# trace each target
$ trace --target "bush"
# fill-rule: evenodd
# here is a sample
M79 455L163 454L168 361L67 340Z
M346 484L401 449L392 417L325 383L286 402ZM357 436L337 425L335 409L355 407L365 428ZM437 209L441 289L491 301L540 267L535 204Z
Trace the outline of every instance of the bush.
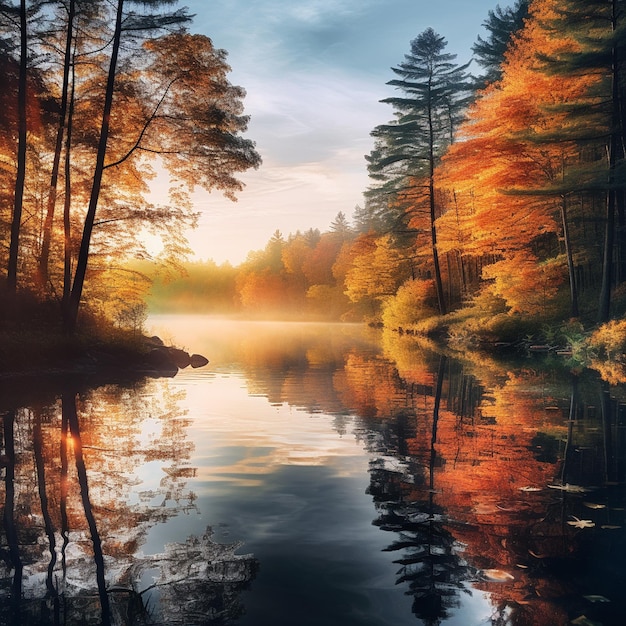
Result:
M418 323L437 314L434 281L430 280L423 280L411 279L400 286L396 294L384 301L382 312L382 319L384 327L391 330L408 329L415 330Z
M626 360L626 320L612 320L598 328L590 337L588 343L589 347L598 357L610 360L619 361Z

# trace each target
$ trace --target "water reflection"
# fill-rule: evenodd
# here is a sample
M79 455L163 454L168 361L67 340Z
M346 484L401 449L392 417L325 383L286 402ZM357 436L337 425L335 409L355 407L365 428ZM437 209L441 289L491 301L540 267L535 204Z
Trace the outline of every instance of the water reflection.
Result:
M67 381L40 394L4 394L0 410L2 422L3 529L0 546L0 624L198 624L368 626L393 625L504 626L616 625L623 624L626 544L626 404L623 387L603 382L594 371L570 371L559 361L503 361L478 353L461 359L439 352L430 344L350 326L239 324L231 328L205 319L161 319L178 343L211 357L211 368L182 372L174 379L90 388Z
M377 436L368 438L369 448L380 455L372 464L370 489L380 515L375 523L395 536L388 549L399 554L398 580L414 598L413 612L425 624L443 624L461 604L460 596L471 588L489 593L493 607L490 624L622 624L625 607L620 587L624 582L624 405L618 393L589 372L577 375L529 366L496 371L496 363L458 363L440 356L438 366L424 371L403 362L403 376L393 377L400 370L391 350L387 350L388 372L378 357L354 366L364 374L362 383L351 392L370 401L363 404L372 432L374 419L378 418ZM399 380L396 390L378 399L371 393Z
M78 624L221 624L243 611L237 596L253 577L257 564L252 556L235 554L240 545L214 543L210 527L200 536L192 536L182 543L168 542L161 553L143 554L140 549L150 528L194 508L195 494L187 488L185 478L196 470L189 464L193 447L187 439L179 394L169 394L161 384L158 395L150 391L150 383L125 388L118 385L84 390L64 380L57 398L39 398L32 393L30 406L3 410L2 423L4 506L0 574L0 624ZM136 491L143 483L138 477L143 468L157 462L165 471L156 489Z

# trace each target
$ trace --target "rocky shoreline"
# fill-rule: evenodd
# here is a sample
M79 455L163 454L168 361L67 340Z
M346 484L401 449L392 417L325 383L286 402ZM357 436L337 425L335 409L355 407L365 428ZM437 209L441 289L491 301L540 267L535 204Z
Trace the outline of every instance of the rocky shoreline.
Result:
M175 376L179 370L189 367L196 369L207 365L210 361L203 355L191 353L174 346L167 346L158 336L142 337L132 345L123 346L100 343L82 348L74 348L55 357L32 354L25 358L24 352L14 363L7 359L0 368L0 379L7 379L41 377L59 377L63 376L119 380L124 379L171 377Z
M150 373L155 373L159 376L174 376L180 369L184 369L188 367L195 369L203 367L207 365L209 361L205 356L194 353L191 354L186 351L176 347L166 346L158 336L153 336L147 339L147 343L150 349L144 356L142 364L146 367L145 372Z

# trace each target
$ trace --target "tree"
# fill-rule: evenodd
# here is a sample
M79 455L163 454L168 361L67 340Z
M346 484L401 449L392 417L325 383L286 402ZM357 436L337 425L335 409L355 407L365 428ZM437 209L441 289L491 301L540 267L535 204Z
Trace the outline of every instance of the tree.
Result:
M17 106L18 114L17 169L15 178L13 211L11 223L11 234L7 272L7 286L10 294L15 294L17 287L17 272L21 223L26 172L27 111L27 80L28 58L28 35L27 30L28 18L26 0L20 0L19 7L9 4L0 4L0 10L4 13L16 15L19 23L19 61L18 98Z
M86 275L96 213L101 195L104 173L147 156L159 156L175 181L189 189L197 185L207 189L218 188L234 200L234 191L242 187L233 174L258 165L260 160L251 141L242 138L237 134L247 128L247 117L241 115L243 90L229 84L224 75L230 68L224 63L225 51L215 50L207 37L176 32L157 39L149 39L144 45L144 56L139 59L149 63L143 75L159 77L154 90L147 92L141 78L131 92L141 93L146 105L143 114L138 109L138 118L144 118L134 136L119 139L117 155L110 154L108 141L114 116L113 100L116 90L118 55L124 33L131 33L134 38L138 33L179 27L190 19L185 12L124 14L124 2L120 0L117 6L114 34L95 166L88 209L84 221L82 238L68 304L64 313L66 329L71 333L75 327ZM171 2L143 3L151 10ZM125 86L122 94L128 93L129 86Z
M349 222L345 214L340 211L336 216L330 226L330 230L342 239L349 238L352 232Z
M529 283L528 290L534 284L531 276L546 275L546 263L553 258L557 265L566 261L569 276L572 316L578 316L577 265L594 245L584 245L584 228L573 229L573 218L581 220L579 207L574 215L572 197L595 184L590 169L584 172L580 165L583 154L575 136L576 130L566 112L569 103L578 101L597 80L596 76L585 74L548 74L538 56L559 56L571 52L577 45L562 28L548 31L543 24L557 18L551 3L535 2L524 29L518 34L503 63L501 79L485 89L468 113L468 119L458 131L462 140L452 146L445 158L441 176L453 191L464 215L462 219L453 220L451 214L440 219L440 226L447 232L457 231L465 252L482 258L485 265L498 264L499 271L524 273ZM504 283L522 285L512 276L502 276ZM497 280L494 271L483 269L483 274ZM584 127L586 134L598 126L595 122ZM552 274L556 268L550 264Z
M106 287L102 278L121 276L110 271L124 257L148 255L141 237L147 231L162 238L164 258L187 253L182 231L197 220L190 198L194 188L217 189L233 200L242 186L237 174L261 163L253 142L242 137L249 119L243 112L244 90L227 81L226 52L215 48L208 37L188 34L185 29L191 18L184 9L171 8L177 0L118 0L112 3L71 0L55 3L41 1L20 4L0 1L0 75L3 80L0 119L0 167L2 206L2 265L6 268L9 291L17 290L18 267L23 289L36 288L36 297L42 300L60 300L64 326L69 333L76 327L81 302L94 303L95 292ZM157 205L149 201L149 183L158 168L170 174L169 200ZM57 224L57 203L63 195L63 225Z
M624 62L626 58L624 0L567 0L560 3L546 2L548 8L557 14L545 26L551 32L560 29L578 45L551 55L544 55L545 71L566 76L593 75L596 79L585 93L565 106L571 125L570 137L582 144L596 143L604 147L606 165L600 177L591 181L590 190L602 190L605 195L605 224L601 284L597 322L609 321L611 305L611 290L615 283L625 280L626 266L626 205L624 175L626 168L625 150L626 130L626 79L624 75ZM616 269L614 257L615 247L621 260Z
M150 14L139 16L130 14L125 24L124 0L118 0L115 12L114 31L101 121L96 161L93 173L93 181L87 214L84 221L82 238L69 299L64 314L64 322L66 330L72 333L75 329L88 263L89 251L105 166L107 147L119 53L124 30L136 32L142 30L153 30L158 27L170 26L183 23L190 19L184 14ZM142 2L150 8L156 8L160 5L172 4L174 0L154 0ZM131 4L133 0L126 0Z
M352 302L366 301L371 303L373 313L376 315L382 301L394 295L399 287L410 275L409 263L395 247L391 235L385 235L379 238L372 236L362 236L357 239L352 249L353 259L345 278L345 292Z
M485 73L477 79L476 86L482 88L501 79L502 75L502 65L505 59L505 55L515 35L523 28L525 20L528 16L529 2L525 0L516 0L514 6L502 8L497 4L495 9L488 12L488 18L482 23L488 34L485 40L479 35L472 48L476 61L483 69Z
M48 279L48 270L53 223L56 207L59 173L66 129L68 124L67 120L73 45L75 33L76 0L70 0L68 4L65 31L65 42L63 56L63 64L61 88L61 98L59 110L52 168L50 178L50 186L48 194L41 250L38 262L37 280L41 289L44 287Z
M396 121L375 128L372 134L376 139L375 150L367 157L370 176L382 176L385 190L393 192L397 198L403 189L424 186L429 216L432 260L440 314L446 314L446 305L438 253L436 225L437 212L435 190L435 168L446 147L452 143L455 128L466 105L470 86L466 72L468 64L459 66L453 62L456 56L444 52L447 42L430 27L411 42L411 50L400 65L392 70L400 77L387 83L402 92L401 96L387 98L381 101L393 105L396 113Z

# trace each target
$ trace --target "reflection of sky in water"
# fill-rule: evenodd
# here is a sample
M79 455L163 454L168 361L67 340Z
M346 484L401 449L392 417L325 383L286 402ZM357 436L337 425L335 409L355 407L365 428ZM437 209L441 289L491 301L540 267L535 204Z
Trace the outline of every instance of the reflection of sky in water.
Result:
M302 337L287 336L291 333L320 333L320 326L303 327L275 324L235 324L188 317L183 328L166 320L172 336L162 335L192 352L203 353L212 363L201 370L184 369L173 379L156 382L173 390L184 390L183 407L191 421L186 433L195 446L190 464L198 471L186 484L197 496L196 510L153 528L143 549L149 552L167 541L202 531L208 524L214 528L216 541L243 541L240 553L252 553L260 562L260 570L243 600L248 614L238 623L249 626L312 625L370 626L418 624L411 610L412 599L402 585L396 585L397 553L385 552L391 538L371 523L377 515L369 493L369 456L359 438L357 418L347 416L339 432L335 426L336 415L297 409L284 402L270 402L263 393L250 393L244 364L237 362L243 353L253 352L264 340L257 334L261 331L276 348L299 342ZM484 593L463 594L464 609L445 623L456 626L466 626L487 619L492 610ZM326 331L325 340L329 345L343 340L341 327ZM266 377L289 377L289 371L267 367ZM159 480L148 468L148 484ZM262 360L253 367L264 369Z

